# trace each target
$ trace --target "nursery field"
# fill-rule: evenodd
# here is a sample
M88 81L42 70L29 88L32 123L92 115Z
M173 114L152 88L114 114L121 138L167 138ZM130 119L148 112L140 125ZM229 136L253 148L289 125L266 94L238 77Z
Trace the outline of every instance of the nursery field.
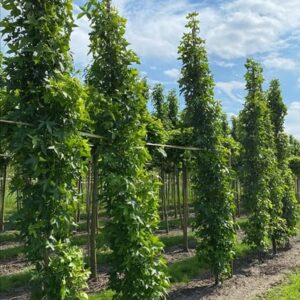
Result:
M233 277L225 281L222 286L214 286L213 276L205 266L196 256L196 238L190 226L188 230L189 252L184 251L183 231L180 225L180 219L171 218L175 210L170 209L168 213L169 219L169 232L166 233L164 221L161 222L156 234L164 244L164 256L167 262L171 285L168 294L168 299L191 299L195 300L202 299L238 300L243 299L255 300L262 299L268 300L277 299L298 299L300 293L297 283L300 277L297 270L300 266L300 221L297 225L297 235L292 239L290 247L285 249L280 249L277 255L273 258L272 253L266 253L262 261L259 261L256 254L247 244L243 243L244 230L247 226L248 220L246 216L238 217L237 222L237 229L238 242L236 246L236 254L233 264ZM10 220L5 223L6 230L0 234L0 300L30 299L31 279L33 267L24 255L23 243L15 226L13 217L16 211L15 198L8 193L6 204L7 209L5 219ZM99 224L97 238L98 258L97 256L98 274L97 280L90 280L87 291L90 299L97 299L108 300L112 299L114 293L108 289L109 254L110 250L106 245L105 238L102 233L105 220L102 216L104 211L100 212ZM82 248L86 254L88 243L88 235L86 229L86 216L82 213L79 225L72 239L72 243ZM190 204L189 224L194 221L193 205Z
M128 41L127 20L121 16L113 0L80 0L80 6L72 0L0 0L0 270L0 300L84 300L88 299L119 300L215 300L300 299L299 282L300 256L300 144L298 132L290 130L291 115L298 120L297 112L290 112L281 83L272 69L264 70L265 63L245 56L244 77L230 82L215 82L205 41L201 36L199 11L185 12L180 33L176 40L176 50L171 56L179 69L163 70L155 63L149 69L161 77L172 76L172 83L154 80L142 69L143 65ZM220 84L232 99L231 85L244 86L243 94L233 98L239 103L238 111L228 110L227 102L216 98L215 93ZM77 43L86 64L77 63L72 50L72 37L79 25L87 32L84 44ZM181 6L174 2L173 12L182 14Z

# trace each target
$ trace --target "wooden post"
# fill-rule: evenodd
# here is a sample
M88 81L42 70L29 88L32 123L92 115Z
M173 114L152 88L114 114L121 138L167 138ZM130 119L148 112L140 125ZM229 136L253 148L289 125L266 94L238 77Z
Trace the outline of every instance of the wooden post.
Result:
M87 228L88 242L88 257L90 257L90 220L91 216L90 211L91 190L91 177L92 167L92 163L90 160L89 164L87 177L86 184L86 209L87 225L86 230Z
M97 153L97 149L95 146L92 150L93 168L93 176L92 197L92 206L91 219L90 240L90 260L91 278L96 279L97 277L97 264L96 243L97 219L98 207L98 174Z
M173 204L175 216L176 221L177 220L178 214L177 209L176 192L176 169L174 164L174 167L172 175L172 192Z
M80 211L81 207L82 191L82 177L80 176L78 180L78 195L77 212L76 217L77 225L80 221L81 213Z
M180 185L180 175L179 170L177 165L175 168L176 179L177 195L178 209L181 225L182 230L183 228L183 222L182 209L181 202Z
M164 221L164 190L163 175L163 171L161 167L160 172L160 181L161 183L159 192L160 200L160 207L161 221Z
M166 198L166 191L165 193L166 187L166 179L165 172L163 169L162 173L162 177L163 191L162 196L163 194L163 209L164 213L165 227L166 233L169 233L169 229L168 216L167 206L166 201L167 203Z
M4 219L5 203L6 185L6 180L7 166L8 165L4 164L3 169L2 180L1 189L1 193L0 197L1 201L0 206L0 230L1 232L4 231Z
M184 206L183 217L183 241L184 239L183 249L185 252L189 252L188 237L188 174L186 162L184 160L183 165L183 187L182 185L183 191L183 202Z

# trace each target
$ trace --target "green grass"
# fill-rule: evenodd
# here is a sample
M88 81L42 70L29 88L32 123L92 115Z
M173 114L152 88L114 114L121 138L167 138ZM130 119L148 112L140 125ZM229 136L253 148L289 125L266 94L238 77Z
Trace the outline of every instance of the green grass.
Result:
M277 287L274 288L270 290L266 297L262 298L257 298L259 299L272 300L299 300L300 298L300 270L297 270L296 272L289 276L285 282Z
M19 236L19 232L17 231L8 231L0 233L0 243L11 242L16 242L20 240Z
M89 295L89 300L111 300L114 294L114 292L109 290L105 291L103 291L99 293L91 295Z
M178 261L170 265L169 266L169 272L170 280L172 283L179 282L188 283L191 279L195 278L201 274L202 271L203 273L204 268L203 264L199 262L198 258L196 257L191 257L180 261Z
M75 245L80 246L87 245L88 243L88 235L86 234L81 235L72 237L72 243ZM103 247L103 245L107 244L103 233L98 233L96 237L97 248Z
M244 231L245 231L246 228L248 224L248 218L244 217L237 219L236 222L237 226Z
M169 268L169 273L171 282L174 283L187 283L193 279L197 277L204 271L205 271L205 265L195 256L193 257L187 258L169 265L168 270ZM239 258L244 256L250 253L251 249L248 245L241 243L242 244L237 244L235 250L236 254L236 258Z
M11 258L15 258L21 255L22 255L23 251L24 251L24 247L22 246L16 246L16 247L0 250L0 260L11 259Z
M15 194L9 191L6 193L5 202L5 220L6 220L13 214L17 211L16 199Z
M181 227L181 223L180 219L174 219L176 220L172 219L174 220L169 220L169 229L180 229ZM166 228L166 222L164 221L160 221L159 225L159 229L162 230ZM190 217L188 221L188 225L190 226L192 222L193 222L195 218L194 217Z
M30 268L26 268L19 272L15 274L14 274L3 276L0 277L0 292L6 292L11 291L19 287L20 287L24 286L30 282L31 276L31 270Z
M170 247L183 245L183 236L181 235L178 235L174 236L168 236L160 237L160 239L163 243L166 249ZM195 241L195 238L193 234L190 234L188 235L189 243Z

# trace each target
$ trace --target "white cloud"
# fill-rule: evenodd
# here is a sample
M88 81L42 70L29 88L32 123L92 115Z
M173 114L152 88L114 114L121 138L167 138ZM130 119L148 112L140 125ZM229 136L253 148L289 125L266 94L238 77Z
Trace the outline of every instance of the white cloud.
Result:
M291 134L297 138L300 139L300 121L299 123L300 117L300 101L295 101L291 103L288 108L288 113L285 124L286 131L290 134Z
M215 64L221 67L226 68L231 68L235 66L236 65L232 62L220 60L216 60L218 61L214 61Z
M180 75L180 71L178 69L174 68L172 69L171 69L164 71L164 74L171 78L175 80L179 80L178 79Z
M72 31L71 40L71 49L75 63L79 66L81 67L85 67L88 63L90 59L88 55L89 49L89 33L90 31L89 22L86 16L83 17L77 20L77 16L80 12L80 8L76 5L74 5L74 15L77 27L75 27L73 33Z
M236 58L243 57L260 53L266 53L287 47L288 41L287 37L294 31L300 28L300 11L298 8L299 4L299 0L288 0L283 6L281 0L235 0L226 3L217 10L217 14L219 15L218 24L212 24L207 27L207 35L208 47L210 51L224 58Z
M244 82L234 81L230 81L228 82L218 82L216 83L216 87L224 93L231 99L237 102L242 103L242 97L236 92L242 90L245 88L245 84Z
M298 67L297 63L292 59L291 58L281 57L276 53L272 54L271 54L264 58L263 63L267 68L273 69L277 69L291 71L296 70Z
M153 58L161 60L174 60L177 56L177 48L185 28L186 21L185 17L188 12L195 10L199 11L201 24L201 34L206 40L208 52L222 59L230 60L258 54L265 54L277 52L290 46L299 44L300 36L300 19L299 0L288 0L283 5L281 0L232 0L216 6L209 6L211 1L195 2L188 0L164 0L162 6L158 0L139 1L135 0L114 0L113 2L123 15L128 19L127 36L132 48L143 58ZM81 57L86 48L88 28L86 19L79 22L80 28L76 29L71 47L75 53L75 57ZM283 66L285 61L282 57L277 64ZM289 70L294 66L289 61L288 66ZM231 63L226 64L220 63L229 68Z

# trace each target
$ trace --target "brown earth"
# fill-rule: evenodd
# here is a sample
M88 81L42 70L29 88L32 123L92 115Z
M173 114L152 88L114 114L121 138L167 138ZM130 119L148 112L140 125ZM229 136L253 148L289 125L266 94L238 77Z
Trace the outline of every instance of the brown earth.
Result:
M300 267L300 236L292 240L292 248L287 251L280 251L277 256L273 258L270 256L260 263L253 254L235 261L234 266L234 274L233 278L226 280L221 287L217 287L213 286L213 278L208 272L203 274L185 286L179 285L175 285L170 292L169 297L170 300L198 300L202 299L209 300L251 300L255 297L264 295L271 288L277 285L285 279L286 275L292 272L296 267ZM188 253L183 252L179 246L169 247L164 254L169 264L183 259L195 255L194 245L191 245L191 251ZM24 267L28 266L25 260L21 258L13 259L12 261L0 261L0 275L15 273ZM102 267L97 282L89 281L89 292L97 292L106 288L108 282L107 269ZM6 294L0 294L0 300L23 300L29 298L28 287L24 287ZM181 231L175 231L170 234L177 234Z
M290 273L298 267L300 267L300 237L297 237L292 240L292 248L287 251L282 250L274 257L270 256L260 263L254 256L250 256L237 260L234 265L234 276L230 279L226 280L221 287L215 287L212 276L209 274L204 274L199 278L192 281L185 286L174 286L169 295L169 300L198 300L202 299L209 300L251 300L257 297L264 296L269 289L281 283L286 277Z

